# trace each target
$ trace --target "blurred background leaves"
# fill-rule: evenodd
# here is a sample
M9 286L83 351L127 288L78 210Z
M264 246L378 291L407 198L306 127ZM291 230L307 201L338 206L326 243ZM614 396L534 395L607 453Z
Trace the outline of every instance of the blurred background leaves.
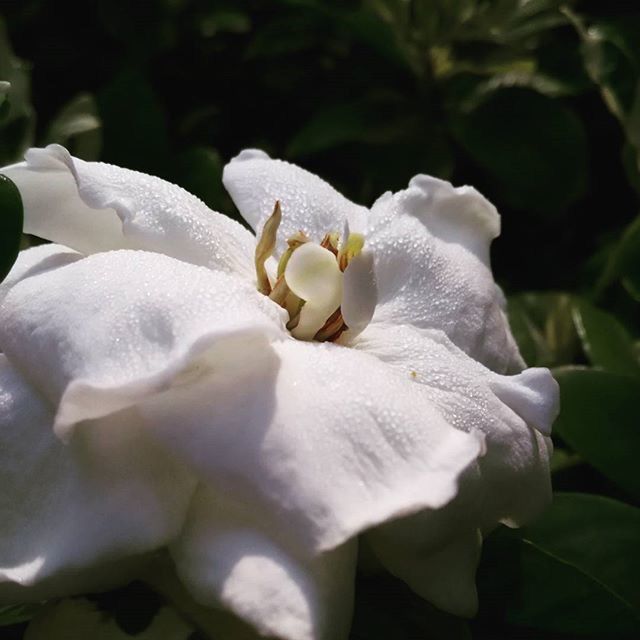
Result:
M385 190L403 188L420 171L479 188L500 208L504 233L493 249L494 270L507 295L509 318L523 354L529 365L553 367L560 383L563 409L554 431L553 482L558 492L553 506L535 523L520 531L501 529L488 536L479 573L480 615L469 623L438 612L389 576L364 572L359 576L353 638L360 640L622 638L640 637L640 477L636 460L640 453L640 216L640 8L629 2L586 0L258 0L93 0L79 11L75 3L23 0L3 2L0 26L0 163L18 161L29 145L59 142L83 159L100 160L162 176L187 188L215 209L237 215L220 182L223 164L242 148L256 146L300 164L326 178L352 199L368 205ZM2 204L0 269L8 269L19 243L20 206L0 183ZM21 638L29 618L42 619L42 606L0 608L1 637ZM126 619L133 598L143 609L158 599L142 587L114 594L103 608L117 621Z

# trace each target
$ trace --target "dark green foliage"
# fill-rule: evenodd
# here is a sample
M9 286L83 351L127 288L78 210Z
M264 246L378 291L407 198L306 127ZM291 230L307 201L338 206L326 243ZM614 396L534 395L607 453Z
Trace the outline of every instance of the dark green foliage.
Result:
M591 369L567 369L557 370L557 378L560 384L562 409L561 415L555 424L555 432L574 450L597 469L636 499L640 499L640 476L638 472L636 459L640 444L640 407L637 402L640 395L640 382L639 378Z
M572 637L586 635L605 638L632 637L640 622L640 592L636 578L640 567L640 559L636 550L640 529L640 509L616 501L595 495L557 493L553 505L538 521L520 531L498 530L487 540L479 574L479 587L485 594L485 608L481 612L479 624L488 624L490 620L503 619L510 625L538 631L543 638L548 633L568 634Z
M23 207L19 191L13 182L5 176L0 173L0 281L7 275L19 252L23 223Z
M41 609L42 605L37 603L30 603L28 604L20 604L4 606L0 607L0 628L8 627L21 624L29 620Z

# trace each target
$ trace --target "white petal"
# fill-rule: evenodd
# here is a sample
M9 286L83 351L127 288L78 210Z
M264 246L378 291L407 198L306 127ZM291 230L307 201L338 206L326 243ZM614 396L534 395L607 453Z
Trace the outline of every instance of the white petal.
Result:
M370 325L355 341L355 347L382 359L422 386L430 398L452 425L466 432L479 431L485 435L486 453L479 461L483 498L481 521L477 526L484 530L493 526L499 521L523 523L535 516L550 501L549 447L551 441L542 434L549 433L558 410L558 386L547 369L529 369L516 376L502 376L492 372L470 358L454 346L441 331L420 330L407 326Z
M549 371L540 369L529 369L519 375L508 377L495 374L471 359L453 345L442 332L422 330L407 326L387 326L371 325L354 341L354 346L378 357L420 385L449 422L458 429L485 433L486 454L461 477L458 494L449 504L439 510L427 510L409 517L384 524L367 534L377 556L390 571L408 583L412 589L439 607L456 615L472 616L478 606L474 578L479 555L480 531L490 531L500 520L510 525L521 524L534 517L547 505L551 497L549 465L550 443L537 429L548 432L557 412L558 388Z
M44 244L39 246L27 249L20 252L10 272L0 284L0 301L15 284L25 278L34 276L39 273L60 267L83 258L82 254L62 245L52 244Z
M365 354L335 345L287 340L273 344L273 351L257 352L250 362L235 361L226 372L214 372L206 378L147 401L139 407L162 439L207 483L228 495L229 500L249 505L258 518L287 523L281 534L291 548L326 550L336 547L363 530L387 520L424 509L442 507L457 494L457 476L477 458L483 444L475 434L465 434L450 426L427 398L427 391L390 367ZM237 378L242 379L242 389L238 389Z
M475 583L475 573L480 554L481 538L478 531L478 523L481 519L482 501L482 479L477 464L464 472L459 481L459 491L455 498L443 508L434 510L430 509L385 523L366 533L366 540L384 567L407 583L414 591L443 610L455 615L468 617L476 612L478 601Z
M112 249L133 248L158 252L195 264L252 278L255 241L251 233L229 218L212 211L198 199L181 188L155 177L101 163L87 162L71 157L64 147L51 145L45 149L32 149L26 153L26 162L1 169L19 188L24 203L25 232L66 245L86 254Z
M498 218L494 208L474 190L467 187L455 189L447 183L420 175L412 181L408 189L393 195L387 193L375 203L371 212L367 245L374 253L377 296L378 303L372 322L395 324L407 323L420 328L441 329L460 349L499 373L518 371L525 367L510 331L503 307L504 300L493 279L488 260L490 239L499 232Z
M332 551L313 556L299 556L279 540L279 530L270 530L268 523L253 512L251 506L226 500L224 496L201 490L194 499L185 528L172 550L178 573L197 601L208 607L220 604L251 624L263 635L288 640L342 640L347 638L350 624L355 574L356 542L352 541ZM285 520L278 529L283 530L288 526Z
M378 558L389 571L403 580L419 595L441 609L458 616L471 617L477 612L478 598L475 583L475 573L480 557L482 538L480 532L465 523L457 528L451 527L437 543L433 542L432 528L438 525L438 513L426 512L388 523L368 533L367 537ZM448 511L450 507L446 507L443 511Z
M262 151L251 149L242 152L225 166L223 180L225 186L243 217L259 235L265 220L271 215L276 199L281 202L283 217L278 236L278 250L283 251L286 246L286 239L298 231L306 232L313 241L320 242L326 233L333 232L341 233L345 223L348 219L352 230L361 231L365 225L368 210L346 199L321 178L297 166L284 161L272 159Z
M194 487L192 478L179 468L175 461L149 438L135 412L127 411L96 422L88 422L70 445L65 446L53 435L53 411L11 365L4 355L0 355L0 542L0 599L6 602L27 597L43 598L62 595L67 592L98 587L117 579L123 568L117 561L162 547L179 532ZM108 563L116 573L103 569Z
M454 188L449 182L427 175L418 175L413 178L404 194L407 208L412 209L414 214L421 218L433 235L445 241L464 245L468 250L476 254L485 264L489 265L489 247L492 240L500 235L500 217L495 207L475 189L469 186Z
M364 330L373 317L377 302L377 292L375 276L375 258L372 251L365 247L362 252L351 260L344 273L343 296L341 307L342 316L348 328L348 332L345 338L352 339Z
M60 268L21 281L8 292L0 306L0 348L58 408L55 427L61 436L76 422L106 415L135 404L141 397L167 389L172 384L181 384L212 367L224 367L227 360L259 348L272 337L282 335L285 312L255 290L232 277L156 254L139 251L118 251L94 255Z
M546 369L530 368L517 375L508 377L495 377L490 383L493 392L507 405L523 418L527 424L535 428L545 436L550 436L553 423L559 412L559 401L558 384Z
M288 286L297 296L306 302L301 311L300 321L292 333L297 338L304 340L311 340L340 305L342 299L343 277L334 254L330 251L314 243L307 243L297 248L288 261L284 276Z

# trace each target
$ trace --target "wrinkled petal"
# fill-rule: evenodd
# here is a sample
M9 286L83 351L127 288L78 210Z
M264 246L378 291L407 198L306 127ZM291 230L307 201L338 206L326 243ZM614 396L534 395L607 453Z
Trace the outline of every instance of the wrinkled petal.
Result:
M543 434L549 432L558 411L558 387L547 369L529 369L515 376L500 376L474 361L453 345L441 331L421 330L414 327L371 325L355 341L353 347L376 356L422 387L450 424L465 432L482 432L485 437L485 454L461 478L458 492L454 500L439 510L430 510L383 524L367 534L374 551L387 569L402 579L416 592L441 608L456 615L472 616L478 607L474 579L480 550L481 532L489 531L500 521L510 525L523 524L537 515L551 500L549 465L551 440Z
M257 517L287 522L286 537L290 549L332 550L361 531L393 517L445 505L456 495L458 475L478 457L482 447L481 437L452 428L429 400L427 391L371 356L334 345L286 340L272 344L273 351L256 352L250 362L236 361L228 371L214 371L206 378L150 399L139 406L158 436L170 445L206 484L226 492L232 502L250 505ZM242 379L242 393L238 392L237 380Z
M393 324L410 324L418 328L441 329L462 350L491 369L500 373L520 371L524 365L509 328L504 308L504 298L494 282L488 260L490 240L499 233L499 217L493 206L473 189L466 187L455 189L448 183L425 176L418 176L412 180L407 190L394 194L385 194L374 205L371 211L367 244L375 256L375 285L371 284L371 295L377 296L377 305L372 322Z
M481 529L490 528L500 521L512 524L523 524L535 516L550 500L549 452L550 440L543 434L548 434L559 409L559 396L557 384L547 369L531 368L518 375L504 376L494 373L465 355L440 331L421 330L408 326L371 325L355 340L354 347L373 355L392 366L419 385L452 425L465 432L481 432L485 435L486 454L477 461L481 474L483 523L477 523Z
M277 199L281 204L283 217L278 236L278 249L281 253L286 247L286 239L299 231L305 232L314 242L320 242L326 233L333 232L341 233L347 219L352 231L362 232L365 226L368 213L366 208L353 203L340 194L321 178L297 166L281 160L272 159L262 151L250 149L243 151L226 165L223 174L223 183L243 217L259 236L266 219L270 216Z
M285 520L276 528L269 527L270 522L257 516L250 505L227 500L224 495L202 490L193 501L185 527L178 541L171 548L178 573L197 601L206 606L221 605L251 624L263 635L288 640L342 640L347 638L351 619L356 553L356 540L319 555L300 556L295 554L281 539L281 531L288 526Z
M18 185L23 201L25 217L25 232L66 245L86 254L113 249L132 248L158 252L192 263L252 279L255 241L251 233L229 218L211 210L197 198L179 187L156 177L102 163L83 161L72 156L60 145L51 145L44 149L32 149L27 152L25 162L0 169Z
M285 312L252 288L232 277L157 254L137 251L120 251L93 255L63 267L24 279L11 288L0 305L0 348L30 380L57 407L56 428L59 435L66 435L71 426L82 420L101 417L133 405L141 398L165 389L174 384L185 384L211 367L224 368L227 360L248 357L271 338L282 335Z
M80 589L102 586L121 576L123 566L114 561L151 551L164 545L176 536L182 524L194 487L194 481L175 461L148 436L136 412L126 411L95 422L86 423L80 434L68 446L61 443L53 433L53 411L9 362L4 355L0 355L0 541L0 600L21 600L27 587L30 597L44 598ZM113 564L111 572L103 570L106 564Z

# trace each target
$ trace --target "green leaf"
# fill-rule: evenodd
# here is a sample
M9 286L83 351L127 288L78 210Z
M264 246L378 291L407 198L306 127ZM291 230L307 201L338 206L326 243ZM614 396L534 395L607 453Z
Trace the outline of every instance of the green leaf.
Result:
M640 509L606 497L584 494L556 493L550 509L536 523L522 530L523 540L545 553L573 567L608 591L622 605L625 612L633 612L636 619L636 625L640 624L640 556L637 552L640 538Z
M640 26L640 15L632 15L595 21L588 25L584 19L565 6L563 12L574 26L582 41L581 49L585 67L591 79L599 88L603 102L610 111L619 121L629 144L634 148L635 154L634 164L636 172L640 171L640 47L638 43L637 33Z
M503 199L514 207L547 215L564 209L583 194L587 183L587 160L588 152L584 128L575 114L557 101L530 89L516 87L509 89L500 89L490 93L480 105L467 113L462 113L454 118L453 131L457 140L472 158L500 188Z
M571 453L564 449L556 445L553 450L552 456L550 462L550 469L553 474L564 471L582 463L582 459L576 454Z
M640 216L629 225L615 253L614 258L613 271L621 277L624 285L629 292L636 300L640 301Z
M584 494L556 494L552 505L536 523L518 532L500 530L488 538L479 575L481 603L501 608L501 615L512 625L546 631L570 634L601 634L607 638L633 634L640 629L640 592L637 577L640 573L640 557L637 552L637 544L640 537L640 509L607 498Z
M243 11L232 8L217 8L209 11L198 19L198 27L203 37L207 38L211 38L221 33L245 33L249 31L251 27L251 20L249 15Z
M11 83L7 81L0 80L0 123L9 115L10 109L10 102L8 97L11 87Z
M13 625L25 622L31 619L41 610L44 605L43 603L27 603L25 604L19 604L3 606L0 607L0 627Z
M596 292L600 294L610 285L619 279L629 293L635 300L640 301L640 216L638 216L627 227L617 245L613 250L595 287Z
M556 370L555 375L560 385L561 411L553 430L586 461L633 496L640 497L640 478L637 459L640 448L640 406L638 402L640 395L640 382L635 378L608 372L589 369L566 368Z
M525 361L531 366L555 366L572 363L579 349L578 340L572 316L573 298L570 294L558 292L535 293L531 292L510 297L508 301L508 316L513 333Z
M9 272L18 255L23 225L23 206L20 194L14 183L4 175L0 174L0 281L2 281Z
M633 340L623 325L611 314L596 308L585 300L576 303L573 310L573 315L577 331L581 339L584 350L593 365L614 373L635 376L640 376L640 365L635 355Z

